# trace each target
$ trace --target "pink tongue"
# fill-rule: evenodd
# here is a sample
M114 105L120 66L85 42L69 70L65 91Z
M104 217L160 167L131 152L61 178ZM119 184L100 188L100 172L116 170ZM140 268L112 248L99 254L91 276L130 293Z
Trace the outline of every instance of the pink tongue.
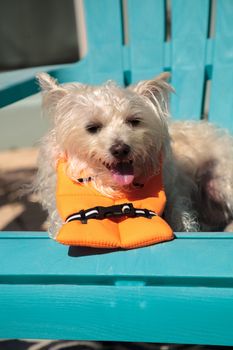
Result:
M120 185L122 186L127 185L128 185L133 182L134 178L134 175L122 175L117 173L113 173L112 175L115 182L116 182Z
M134 172L133 165L129 162L118 162L112 169L112 176L115 182L119 184L121 186L128 185L133 182L134 178Z

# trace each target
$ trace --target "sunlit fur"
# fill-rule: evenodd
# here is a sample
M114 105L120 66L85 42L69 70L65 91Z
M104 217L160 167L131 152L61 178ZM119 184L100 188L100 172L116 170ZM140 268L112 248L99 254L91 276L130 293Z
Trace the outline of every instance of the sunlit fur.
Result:
M213 231L219 230L232 231L233 227L232 223L233 215L233 138L227 131L217 127L205 121L198 122L192 121L174 122L170 124L169 130L173 141L172 147L176 162L176 168L178 172L178 179L186 178L185 183L189 183L188 190L189 196L192 200L192 208L196 211L201 231ZM178 181L179 185L183 181ZM180 189L182 193L182 187Z
M136 182L145 182L158 171L161 156L163 161L163 176L168 202L165 212L166 219L176 231L196 231L204 228L206 219L201 203L197 203L199 190L203 190L203 180L209 158L208 152L199 158L194 146L203 154L206 150L202 143L207 142L207 134L213 143L217 131L206 123L206 135L203 141L194 141L195 135L199 137L199 124L171 124L171 135L174 140L172 152L170 138L168 130L168 96L172 88L166 81L168 74L163 74L155 79L141 82L127 89L119 87L115 83L110 81L100 86L93 86L77 83L60 85L46 73L42 73L38 77L43 96L43 106L45 113L50 116L53 126L46 136L42 139L39 160L39 169L35 184L35 190L39 195L43 207L48 210L50 226L50 236L55 237L59 228L62 224L56 209L55 195L56 185L56 163L61 158L65 158L67 162L67 175L73 179L89 176L93 178L92 185L100 192L110 197L117 198L124 196L125 191L131 191L131 185L121 186L114 182L106 165L112 164L116 161L110 151L111 146L116 142L123 142L131 147L129 158L133 163ZM207 180L206 185L211 197L211 191L219 192L219 181L215 181L215 176L212 183ZM93 135L87 131L87 125L101 125L101 129ZM129 124L128 120L133 117L140 118L140 124L135 127ZM226 141L232 146L231 137L223 136ZM190 176L190 167L188 158L194 167ZM225 154L212 151L220 158ZM224 196L227 207L227 212L230 206ZM223 224L227 224L229 220L229 215ZM209 227L215 229L216 223ZM215 162L211 155L211 164ZM208 215L212 215L210 209Z

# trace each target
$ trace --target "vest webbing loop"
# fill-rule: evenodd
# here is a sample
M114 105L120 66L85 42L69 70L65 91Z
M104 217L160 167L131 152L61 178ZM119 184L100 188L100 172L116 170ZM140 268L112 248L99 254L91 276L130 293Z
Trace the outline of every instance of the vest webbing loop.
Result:
M86 210L82 210L76 213L69 215L66 219L65 223L67 223L71 221L78 220L82 222L83 224L87 224L87 220L91 219L95 219L102 220L106 218L132 217L145 217L150 219L152 216L156 216L157 215L154 211L146 209L138 209L134 207L132 203L124 203L124 204L109 206L106 207L102 206L97 206Z

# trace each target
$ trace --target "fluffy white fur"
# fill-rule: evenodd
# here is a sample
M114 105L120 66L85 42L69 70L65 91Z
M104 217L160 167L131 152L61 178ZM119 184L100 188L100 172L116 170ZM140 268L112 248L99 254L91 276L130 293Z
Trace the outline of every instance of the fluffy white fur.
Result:
M119 198L126 191L131 191L132 184L122 186L114 180L111 169L120 161L112 155L111 147L117 143L125 144L130 147L130 151L123 161L133 163L133 174L136 182L143 183L158 170L161 155L163 159L163 173L167 202L165 217L175 231L190 231L223 229L231 223L233 210L232 182L233 168L232 156L233 152L233 140L229 135L205 122L179 122L170 124L168 116L168 96L172 88L166 81L168 75L164 73L154 80L143 81L127 89L119 87L111 81L99 86L93 86L77 83L60 85L45 72L37 76L42 89L44 110L52 119L53 127L42 140L39 161L39 168L35 184L35 190L39 193L41 202L44 208L48 210L50 226L50 236L55 237L62 223L57 212L55 200L56 180L55 170L57 161L64 156L67 160L67 175L73 179L88 176L93 178L92 184L99 191L110 197Z

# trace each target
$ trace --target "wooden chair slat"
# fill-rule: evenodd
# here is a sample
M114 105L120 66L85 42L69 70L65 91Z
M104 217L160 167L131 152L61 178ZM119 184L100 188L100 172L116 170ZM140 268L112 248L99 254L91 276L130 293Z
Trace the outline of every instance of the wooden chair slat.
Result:
M114 1L100 0L97 2L94 0L85 0L85 10L88 42L89 72L85 72L89 75L90 82L96 84L101 83L109 79L117 81L119 84L123 84L124 80L123 73L123 44L122 21L121 1L119 0Z
M163 71L164 65L164 51L165 29L165 5L163 0L147 0L143 1L137 0L128 0L128 20L129 42L131 76L131 82L135 82L144 79L150 79Z
M0 320L1 327L0 332L0 337L8 338L47 339L91 340L148 342L197 344L232 345L233 341L232 331L233 313L233 288L219 288L167 286L146 287L138 285L110 286L89 285L81 286L75 283L66 285L44 283L44 284L6 285L1 286L0 293L0 305L1 309Z
M214 44L213 68L213 72L211 90L210 110L209 115L209 120L216 123L224 128L228 128L230 132L233 132L233 55L233 4L231 0L218 0L216 11L216 28Z
M207 286L222 280L222 286L233 283L233 264L232 253L233 233L202 233L202 238L200 233L178 234L176 239L170 242L128 251L120 250L105 250L77 247L64 246L50 239L46 233L9 233L4 235L4 231L0 236L0 250L1 260L0 281L7 283L13 283L14 279L21 283L27 282L29 277L34 283L51 278L55 283L75 280L81 284L89 281L108 281L112 283L117 280L139 281L154 285L162 279L168 284L173 280L180 285L185 285L203 283Z
M208 25L209 1L205 0L188 1L184 0L173 0L172 3L172 58L172 83L176 90L176 94L172 96L171 103L171 113L174 118L181 119L198 119L201 117L203 97L203 93L205 72L206 42L207 41Z

